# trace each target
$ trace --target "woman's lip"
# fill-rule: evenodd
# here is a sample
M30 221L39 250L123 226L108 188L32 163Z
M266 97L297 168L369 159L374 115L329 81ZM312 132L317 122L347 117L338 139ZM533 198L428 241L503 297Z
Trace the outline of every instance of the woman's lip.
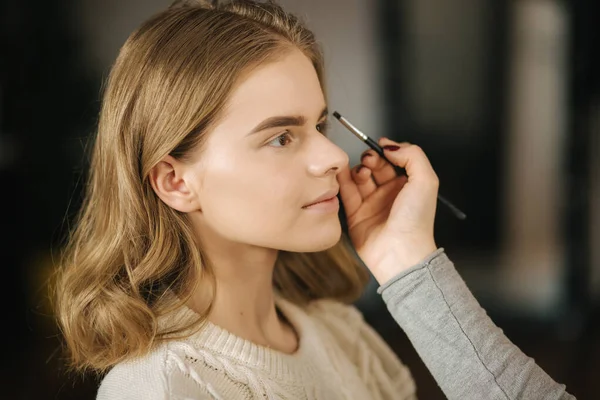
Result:
M323 212L327 213L330 212L337 212L339 209L339 200L337 196L330 197L331 198L303 207L303 209L307 210Z
M309 207L322 202L330 201L332 198L337 196L339 192L339 188L335 188L327 191L320 196L316 198L310 203L302 207L304 208Z
M336 196L332 196L332 197L319 201L316 202L308 205L304 206L305 208L320 204L321 203L330 201L334 198L336 198Z

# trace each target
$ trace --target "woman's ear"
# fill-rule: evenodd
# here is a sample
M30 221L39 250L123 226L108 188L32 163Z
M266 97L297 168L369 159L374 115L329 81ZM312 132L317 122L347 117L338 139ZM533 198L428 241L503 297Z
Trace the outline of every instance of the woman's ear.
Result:
M149 178L152 188L157 195L165 204L178 211L186 213L198 210L200 209L199 201L191 186L190 187L184 178L185 165L173 157L169 155L164 158L150 171Z

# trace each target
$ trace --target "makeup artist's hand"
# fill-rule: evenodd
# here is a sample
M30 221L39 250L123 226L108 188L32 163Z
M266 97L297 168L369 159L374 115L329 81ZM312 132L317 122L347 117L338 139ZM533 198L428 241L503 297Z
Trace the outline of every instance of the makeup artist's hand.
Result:
M339 173L340 194L347 217L350 238L359 255L377 280L381 284L406 269L420 262L436 249L433 231L439 181L427 157L419 147L405 143L397 143L383 137L378 144L384 148L386 157L393 163L405 169L407 176L397 177L392 166L371 149L363 153L362 162L351 170L347 168Z

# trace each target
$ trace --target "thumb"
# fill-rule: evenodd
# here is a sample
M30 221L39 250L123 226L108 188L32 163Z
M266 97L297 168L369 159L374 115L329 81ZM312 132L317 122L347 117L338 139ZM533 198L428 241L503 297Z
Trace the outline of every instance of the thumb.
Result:
M352 180L349 166L347 166L338 173L337 178L340 188L340 196L345 210L348 216L349 215L353 214L356 209L360 206L362 202L362 198L355 182Z

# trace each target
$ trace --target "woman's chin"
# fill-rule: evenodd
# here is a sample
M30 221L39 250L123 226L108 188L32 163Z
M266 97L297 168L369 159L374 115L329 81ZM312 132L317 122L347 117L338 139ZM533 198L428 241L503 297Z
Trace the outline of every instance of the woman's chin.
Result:
M340 240L342 234L342 230L339 223L336 225L330 225L325 229L308 234L305 239L300 245L301 249L295 251L300 252L317 252L326 250L336 245Z

